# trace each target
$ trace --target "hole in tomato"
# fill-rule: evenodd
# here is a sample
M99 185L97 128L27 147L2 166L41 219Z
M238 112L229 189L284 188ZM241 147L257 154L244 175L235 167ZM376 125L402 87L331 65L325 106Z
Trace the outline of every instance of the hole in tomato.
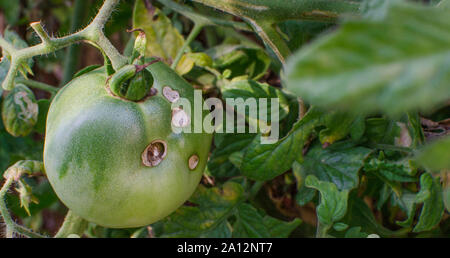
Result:
M151 143L146 148L142 154L142 162L145 166L149 167L153 167L156 166L161 163L161 162L165 157L167 153L167 145L164 141L160 140L156 140Z
M193 155L189 158L188 163L189 169L194 170L197 166L199 162L199 157L197 155Z

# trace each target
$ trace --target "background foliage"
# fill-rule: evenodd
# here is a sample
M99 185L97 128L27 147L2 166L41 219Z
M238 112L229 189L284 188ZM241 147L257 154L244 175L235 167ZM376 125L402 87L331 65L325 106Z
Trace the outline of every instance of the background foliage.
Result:
M120 51L130 55L135 34L126 32L129 28L142 28L148 39L147 55L160 57L207 97L279 98L282 139L277 144L260 145L260 134L215 134L209 162L201 184L187 203L167 218L148 227L133 229L106 229L91 223L84 235L88 237L418 237L450 237L450 14L450 1L369 0L365 1L234 0L152 1L122 1L106 27L106 34ZM47 31L63 36L87 24L103 1L62 1L0 0L0 28L5 39L20 48L40 42L28 27L30 22L42 19ZM45 177L39 174L24 180L8 198L9 206L17 221L34 230L54 234L62 222L66 209L58 200ZM18 160L41 160L45 128L45 119L52 93L33 88L34 101L39 108L38 118L11 122L4 118L0 125L0 171L4 171ZM29 78L56 86L64 85L80 69L89 65L103 64L102 55L89 45L75 45L51 55L39 57L23 66L19 81L30 71ZM2 113L15 111L7 100L14 93L0 90ZM0 80L3 81L10 64L5 55L0 64ZM256 118L244 112L248 125L255 123ZM21 133L13 137L9 128ZM187 53L179 52L186 45Z

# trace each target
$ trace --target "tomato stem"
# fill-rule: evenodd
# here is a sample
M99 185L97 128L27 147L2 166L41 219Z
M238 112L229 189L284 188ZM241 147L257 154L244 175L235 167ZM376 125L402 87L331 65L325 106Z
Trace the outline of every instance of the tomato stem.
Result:
M10 55L11 59L11 65L7 75L3 82L2 87L7 90L14 88L14 83L18 69L21 65L27 62L27 60L35 56L48 54L81 41L85 41L99 47L111 61L113 68L117 70L127 63L127 58L120 54L119 52L106 37L103 32L104 27L112 12L115 6L118 4L119 0L105 0L94 20L86 27L78 32L59 38L51 38L39 22L32 23L31 26L41 39L41 43L37 45L21 49L17 49L11 44L5 40L0 35L0 47Z
M48 84L32 80L26 79L16 79L16 82L20 84L23 84L27 86L45 91L49 92L52 96L56 94L57 93L59 89Z
M8 177L5 182L0 191L0 212L6 226L6 238L13 238L15 233L33 238L44 238L45 236L39 234L31 231L31 230L15 223L8 211L7 206L5 200L6 194L10 187L14 182L14 177Z
M61 227L55 236L55 238L66 238L71 235L74 234L78 235L81 237L83 234L88 225L88 222L75 214L70 210L69 210Z

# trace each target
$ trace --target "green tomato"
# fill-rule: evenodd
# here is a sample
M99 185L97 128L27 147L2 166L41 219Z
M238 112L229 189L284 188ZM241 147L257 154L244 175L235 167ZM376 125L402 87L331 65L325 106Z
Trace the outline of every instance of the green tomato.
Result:
M58 93L51 105L48 114L44 152L44 163L48 178L56 193L63 203L76 214L85 219L105 227L118 228L137 227L147 225L166 217L186 201L196 189L206 165L213 135L205 133L173 133L171 125L173 112L170 105L176 100L164 92L174 93L191 101L191 110L193 110L194 90L188 83L161 61L148 67L154 78L153 88L157 90L156 94L135 102L115 96L105 88L107 77L104 68L97 69L74 79Z

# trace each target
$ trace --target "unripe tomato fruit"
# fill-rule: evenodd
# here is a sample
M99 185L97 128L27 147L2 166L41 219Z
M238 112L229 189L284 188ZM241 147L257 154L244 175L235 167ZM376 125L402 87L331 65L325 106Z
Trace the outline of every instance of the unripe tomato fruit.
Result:
M64 204L76 214L85 219L105 227L118 228L136 227L150 224L165 217L174 211L188 199L197 187L205 167L213 135L205 133L174 133L171 128L172 113L171 106L173 100L164 96L162 89L175 91L183 98L189 99L193 110L194 91L191 85L179 76L164 63L160 62L152 65L148 68L154 77L153 87L157 90L157 94L135 102L116 97L106 90L107 78L104 68L94 70L74 79L57 94L49 109L44 150L44 162L47 176L57 195Z

